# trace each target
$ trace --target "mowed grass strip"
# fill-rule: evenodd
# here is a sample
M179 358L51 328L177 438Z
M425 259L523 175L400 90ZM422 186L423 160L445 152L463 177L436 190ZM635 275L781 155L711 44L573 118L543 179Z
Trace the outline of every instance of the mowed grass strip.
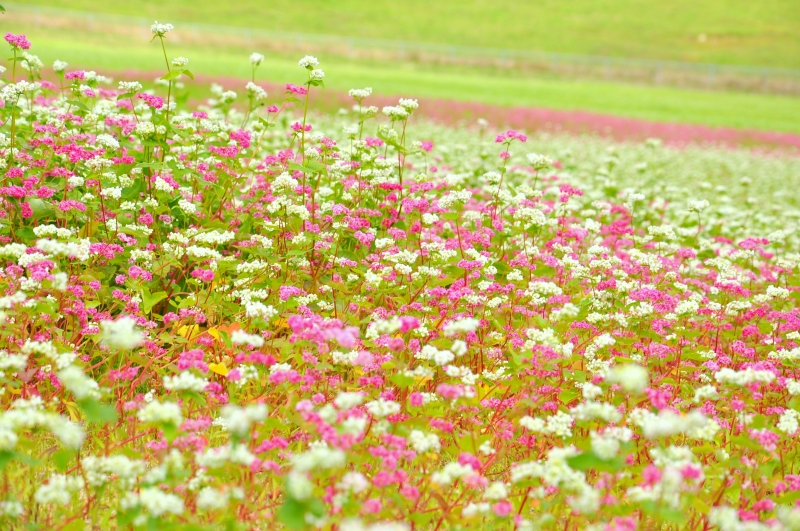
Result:
M759 94L727 93L612 83L533 78L498 72L488 77L483 71L465 68L424 66L407 64L351 63L337 58L327 59L321 49L319 55L326 73L325 84L336 91L371 86L376 93L406 97L449 99L460 101L475 101L494 105L549 108L560 110L582 110L656 121L800 133L800 98ZM34 30L27 33L35 45L32 49L49 67L55 59L66 60L73 67L92 67L108 74L132 70L152 72L154 77L166 69L160 46L154 42L122 47L111 40L86 41L65 37L56 38ZM184 55L190 59L189 67L197 75L243 79L238 91L244 93L244 83L251 75L248 53L176 46L168 41L169 58ZM279 83L303 83L305 72L297 66L296 59L269 57L259 70L257 79Z
M665 3L646 0L544 0L499 3L492 0L408 0L401 2L389 0L303 0L240 0L234 3L208 0L171 0L167 2L152 0L101 2L94 0L26 0L23 3L152 18L167 22L187 21L275 30L477 46L671 60L800 68L800 11L797 0L763 0L759 2L744 0L671 0Z

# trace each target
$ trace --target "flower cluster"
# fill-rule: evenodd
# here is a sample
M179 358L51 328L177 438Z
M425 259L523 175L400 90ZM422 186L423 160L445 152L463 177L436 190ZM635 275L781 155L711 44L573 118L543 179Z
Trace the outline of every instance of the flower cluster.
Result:
M2 81L0 145L0 453L0 526L4 529L228 529L567 529L620 530L648 529L799 530L800 477L796 469L800 420L800 211L788 190L799 184L800 160L731 150L669 149L654 142L631 144L507 131L491 136L424 123L417 100L401 99L397 106L367 106L371 88L349 91L357 106L334 117L307 112L324 77L314 56L300 60L307 77L273 104L253 78L264 56L252 54L247 107L236 107L236 93L216 85L212 98L192 112L177 107L172 88L188 59L168 63L167 83L148 89L133 80L108 89L96 73L65 74L63 90L43 79L37 62L27 57L26 79ZM14 50L30 47L23 36L8 35ZM153 35L163 37L173 27L154 23Z

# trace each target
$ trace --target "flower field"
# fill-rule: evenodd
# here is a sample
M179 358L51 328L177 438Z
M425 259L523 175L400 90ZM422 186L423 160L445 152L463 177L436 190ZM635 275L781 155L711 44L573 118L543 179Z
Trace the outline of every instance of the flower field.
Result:
M214 86L212 99L190 110L178 85L194 78L188 58L168 58L170 24L152 26L155 66L163 51L164 76L152 87L39 61L25 35L5 34L11 60L0 74L0 403L0 530L372 530L800 530L800 277L799 190L800 158L715 148L670 149L653 140L637 143L493 129L486 121L458 130L427 122L415 99L380 108L370 105L371 88L353 89L349 108L334 117L313 112L326 76L315 57L304 57L282 94L270 95L257 83L261 54L251 55L252 79L236 93Z

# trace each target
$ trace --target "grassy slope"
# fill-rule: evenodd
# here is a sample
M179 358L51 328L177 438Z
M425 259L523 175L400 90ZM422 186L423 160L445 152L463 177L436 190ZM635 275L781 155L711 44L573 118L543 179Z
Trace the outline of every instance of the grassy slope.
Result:
M529 106L568 110L584 110L659 121L697 123L715 126L738 127L800 133L800 98L781 97L751 94L720 93L606 83L520 78L499 75L488 77L484 73L462 69L448 69L402 65L363 65L334 61L325 61L326 83L331 89L344 90L355 87L372 86L376 93L473 101L512 106ZM74 66L89 67L105 73L128 69L158 72L164 70L163 57L156 42L120 48L108 43L59 40L33 31L28 33L34 44L33 50L49 65L55 59L66 60ZM233 54L211 50L186 49L170 45L169 56L185 55L190 58L190 66L197 75L248 78L251 72L246 54ZM305 72L297 67L294 60L269 58L259 71L259 78L282 83L303 81Z
M166 21L177 20L263 28L267 29L482 46L517 48L591 54L800 68L800 5L797 0L668 0L526 0L499 4L496 0L335 0L239 0L232 2L205 0L145 0L98 2L94 0L23 0L27 3L140 16ZM707 42L700 43L697 36L707 34Z

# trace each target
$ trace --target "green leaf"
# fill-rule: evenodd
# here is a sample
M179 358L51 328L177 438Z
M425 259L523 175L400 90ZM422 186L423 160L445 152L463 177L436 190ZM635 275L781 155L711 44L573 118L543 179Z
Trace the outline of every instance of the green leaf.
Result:
M732 442L739 446L740 446L754 450L761 451L763 450L762 446L757 442L750 438L746 436L739 435L732 438Z
M311 172L310 168L307 167L296 163L290 163L288 166L289 169L295 171L300 171L305 173L309 173Z
M415 380L414 378L401 373L395 373L389 378L391 382L401 388L405 388L409 387L413 384Z
M29 204L33 213L33 219L39 220L45 217L52 216L55 212L49 204L38 198L32 198L28 200L28 204Z
M83 103L77 100L68 100L67 103L78 108L78 109L82 110L86 112L90 112L90 109Z
M68 467L70 462L76 454L75 450L67 448L63 448L53 454L53 460L55 464L58 471L62 473L66 471Z
M171 71L160 78L162 80L167 80L169 81L177 79L181 76L183 72L180 70L173 70Z
M8 463L12 461L16 455L16 452L8 451L0 451L0 470L2 470L6 467Z
M291 498L287 498L278 510L278 520L292 530L301 530L306 528L307 524L305 520L306 504Z
M117 419L117 413L114 407L109 405L103 404L96 400L92 399L84 399L79 401L78 402L78 406L84 414L88 422L98 424L104 424L116 421Z
M0 13L4 13L6 12L5 8L1 5L0 6Z
M142 309L145 314L149 313L156 304L162 300L167 297L167 293L163 291L150 294L148 291L143 291Z
M663 504L657 504L652 501L647 501L639 503L643 512L655 517L674 524L682 525L686 523L686 516L682 511L666 506Z
M187 69L182 72L188 77L193 80L194 80L194 75Z
M569 466L575 470L585 471L588 470L593 470L611 472L615 472L623 468L625 464L622 458L617 457L607 461L602 459L593 452L589 451L566 459Z
M124 99L132 98L135 94L134 92L129 92L119 95L117 98L118 101Z

